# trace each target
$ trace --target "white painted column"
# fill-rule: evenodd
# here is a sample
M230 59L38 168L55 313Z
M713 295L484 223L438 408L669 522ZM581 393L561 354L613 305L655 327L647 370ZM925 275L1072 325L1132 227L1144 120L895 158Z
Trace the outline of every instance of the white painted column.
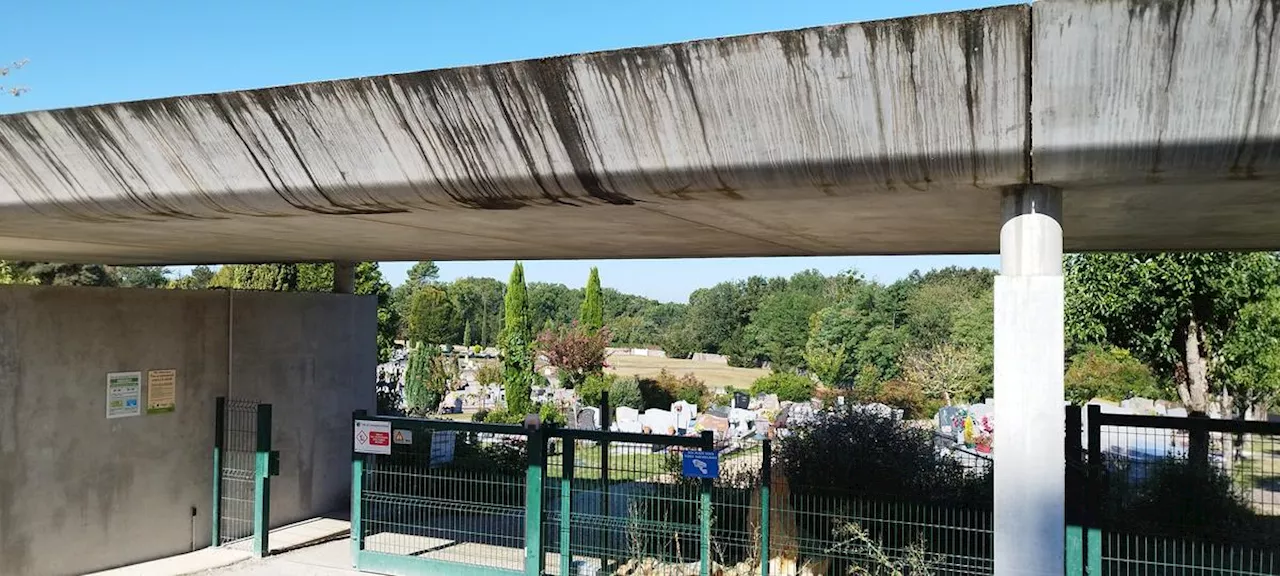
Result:
M333 289L334 293L347 294L353 294L355 285L355 263L351 262L335 261L333 265L334 275L334 282Z
M995 479L994 550L995 576L1063 575L1065 554L1064 499L1064 283L1062 265L1061 192L1054 188L1034 185L1005 193L1002 204L1001 270L996 279L994 295Z

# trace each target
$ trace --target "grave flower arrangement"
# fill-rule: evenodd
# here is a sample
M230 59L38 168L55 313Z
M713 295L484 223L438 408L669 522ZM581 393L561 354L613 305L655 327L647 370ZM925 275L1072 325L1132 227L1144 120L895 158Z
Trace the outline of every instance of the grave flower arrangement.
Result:
M994 435L994 418L989 415L983 415L978 423L978 431L975 440L975 444L978 452L989 453L992 451Z

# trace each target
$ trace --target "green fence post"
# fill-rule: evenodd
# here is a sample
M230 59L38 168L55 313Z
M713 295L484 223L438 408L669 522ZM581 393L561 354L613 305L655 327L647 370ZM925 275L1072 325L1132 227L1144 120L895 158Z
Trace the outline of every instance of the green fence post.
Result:
M221 518L222 452L224 448L224 443L226 427L226 397L217 397L215 401L215 434L213 452L213 483L211 512L212 528L212 542L211 546L216 547L220 545L221 535Z
M600 489L600 515L606 519L611 518L609 469L610 471L609 443L606 439L597 443L600 451L600 471L599 475ZM602 391L601 398L600 414L601 430L606 433L610 431L612 413L610 406L609 391ZM608 573L608 556L607 552L610 534L607 527L599 531L600 573Z
M763 441L762 448L763 452L761 480L761 540L761 576L769 576L770 572L769 560L770 556L770 526L771 504L771 441L766 437Z
M364 458L362 454L356 452L353 447L351 455L351 468L352 472L351 487L350 524L351 546L351 559L353 567L358 567L360 554L364 547L362 520L362 497L364 470ZM353 435L356 420L364 418L368 412L364 410L355 410L353 414L351 428Z
M561 456L562 460L560 486L559 542L560 566L559 574L563 576L569 576L571 572L572 558L570 542L571 536L571 523L570 518L572 506L572 496L571 492L575 461L575 440L571 438L563 438L564 446Z
M1088 461L1089 478L1086 498L1088 510L1086 516L1087 534L1086 543L1086 568L1088 576L1102 576L1102 532L1100 527L1102 514L1102 469L1103 465L1101 451L1101 406L1092 403L1088 408L1087 416L1088 438Z
M712 514L711 499L712 479L705 478L700 481L700 558L701 562L700 571L700 576L711 576L711 530ZM704 450L715 451L714 440L714 432L705 430L701 435Z
M272 408L270 404L258 404L257 411L255 470L254 531L254 544L253 551L256 556L263 557L269 553L269 529L271 457L271 412Z
M543 470L546 459L546 446L544 432L540 429L533 429L528 434L527 439L529 454L529 463L526 476L525 545L525 576L541 576L543 571L544 557L542 546L543 491Z
M1084 576L1084 544L1082 504L1082 490L1085 479L1083 475L1084 466L1081 442L1082 429L1081 410L1079 406L1066 406L1065 434L1066 474L1065 482L1066 540L1066 576Z

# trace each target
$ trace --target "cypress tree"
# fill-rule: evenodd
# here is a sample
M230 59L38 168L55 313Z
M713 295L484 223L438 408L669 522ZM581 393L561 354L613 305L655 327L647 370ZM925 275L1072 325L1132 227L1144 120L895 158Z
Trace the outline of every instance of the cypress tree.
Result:
M405 377L405 387L404 398L406 407L410 414L420 414L434 408L428 405L429 399L428 382L430 367L430 353L434 350L434 346L422 342L411 346Z
M593 334L599 331L604 326L603 317L602 295L598 269L592 266L585 290L585 295L580 312L580 320L583 326Z
M529 314L527 293L522 264L516 263L511 274L504 301L505 309L505 322L501 339L502 346L504 391L508 413L526 415L532 408L530 396L534 365L532 350L533 340Z

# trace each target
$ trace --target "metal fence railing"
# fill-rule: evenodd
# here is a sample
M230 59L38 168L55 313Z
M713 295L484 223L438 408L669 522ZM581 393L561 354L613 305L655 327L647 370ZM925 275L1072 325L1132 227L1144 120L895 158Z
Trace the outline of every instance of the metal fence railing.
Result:
M712 433L693 436L634 434L581 429L526 429L516 426L356 415L358 420L384 422L397 438L386 454L353 455L353 553L360 568L373 571L574 576L589 574L679 574L743 573L784 575L801 573L844 574L856 566L876 566L876 554L903 555L920 550L938 575L990 573L991 508L962 508L897 501L815 487L790 486L783 473L773 471L772 441L762 440L717 446ZM686 477L682 470L685 451L717 452L719 471L715 480Z
M1068 454L1079 454L1074 476L1069 475L1069 492L1074 491L1074 518L1085 526L1087 534L1079 563L1085 572L1105 574L1143 574L1252 575L1280 574L1280 425L1265 422L1112 414L1092 404L1083 423L1085 434L1069 425L1081 417L1068 415Z
M699 436L674 436L365 416L396 435L383 454L354 454L352 534L357 567L374 572L577 576L589 574L756 574L774 576L801 574L896 573L941 576L992 574L994 530L990 497L991 456L949 446L937 446L929 472L947 477L927 484L947 492L875 492L857 486L895 488L884 482L852 482L842 471L823 484L833 465L827 456L805 457L789 439L718 442L709 431ZM1280 428L1269 424L1108 414L1091 407L1087 421L1078 407L1067 411L1067 575L1280 575L1280 536L1275 483L1280 473ZM689 477L683 458L687 451L715 452L719 471L714 480Z

